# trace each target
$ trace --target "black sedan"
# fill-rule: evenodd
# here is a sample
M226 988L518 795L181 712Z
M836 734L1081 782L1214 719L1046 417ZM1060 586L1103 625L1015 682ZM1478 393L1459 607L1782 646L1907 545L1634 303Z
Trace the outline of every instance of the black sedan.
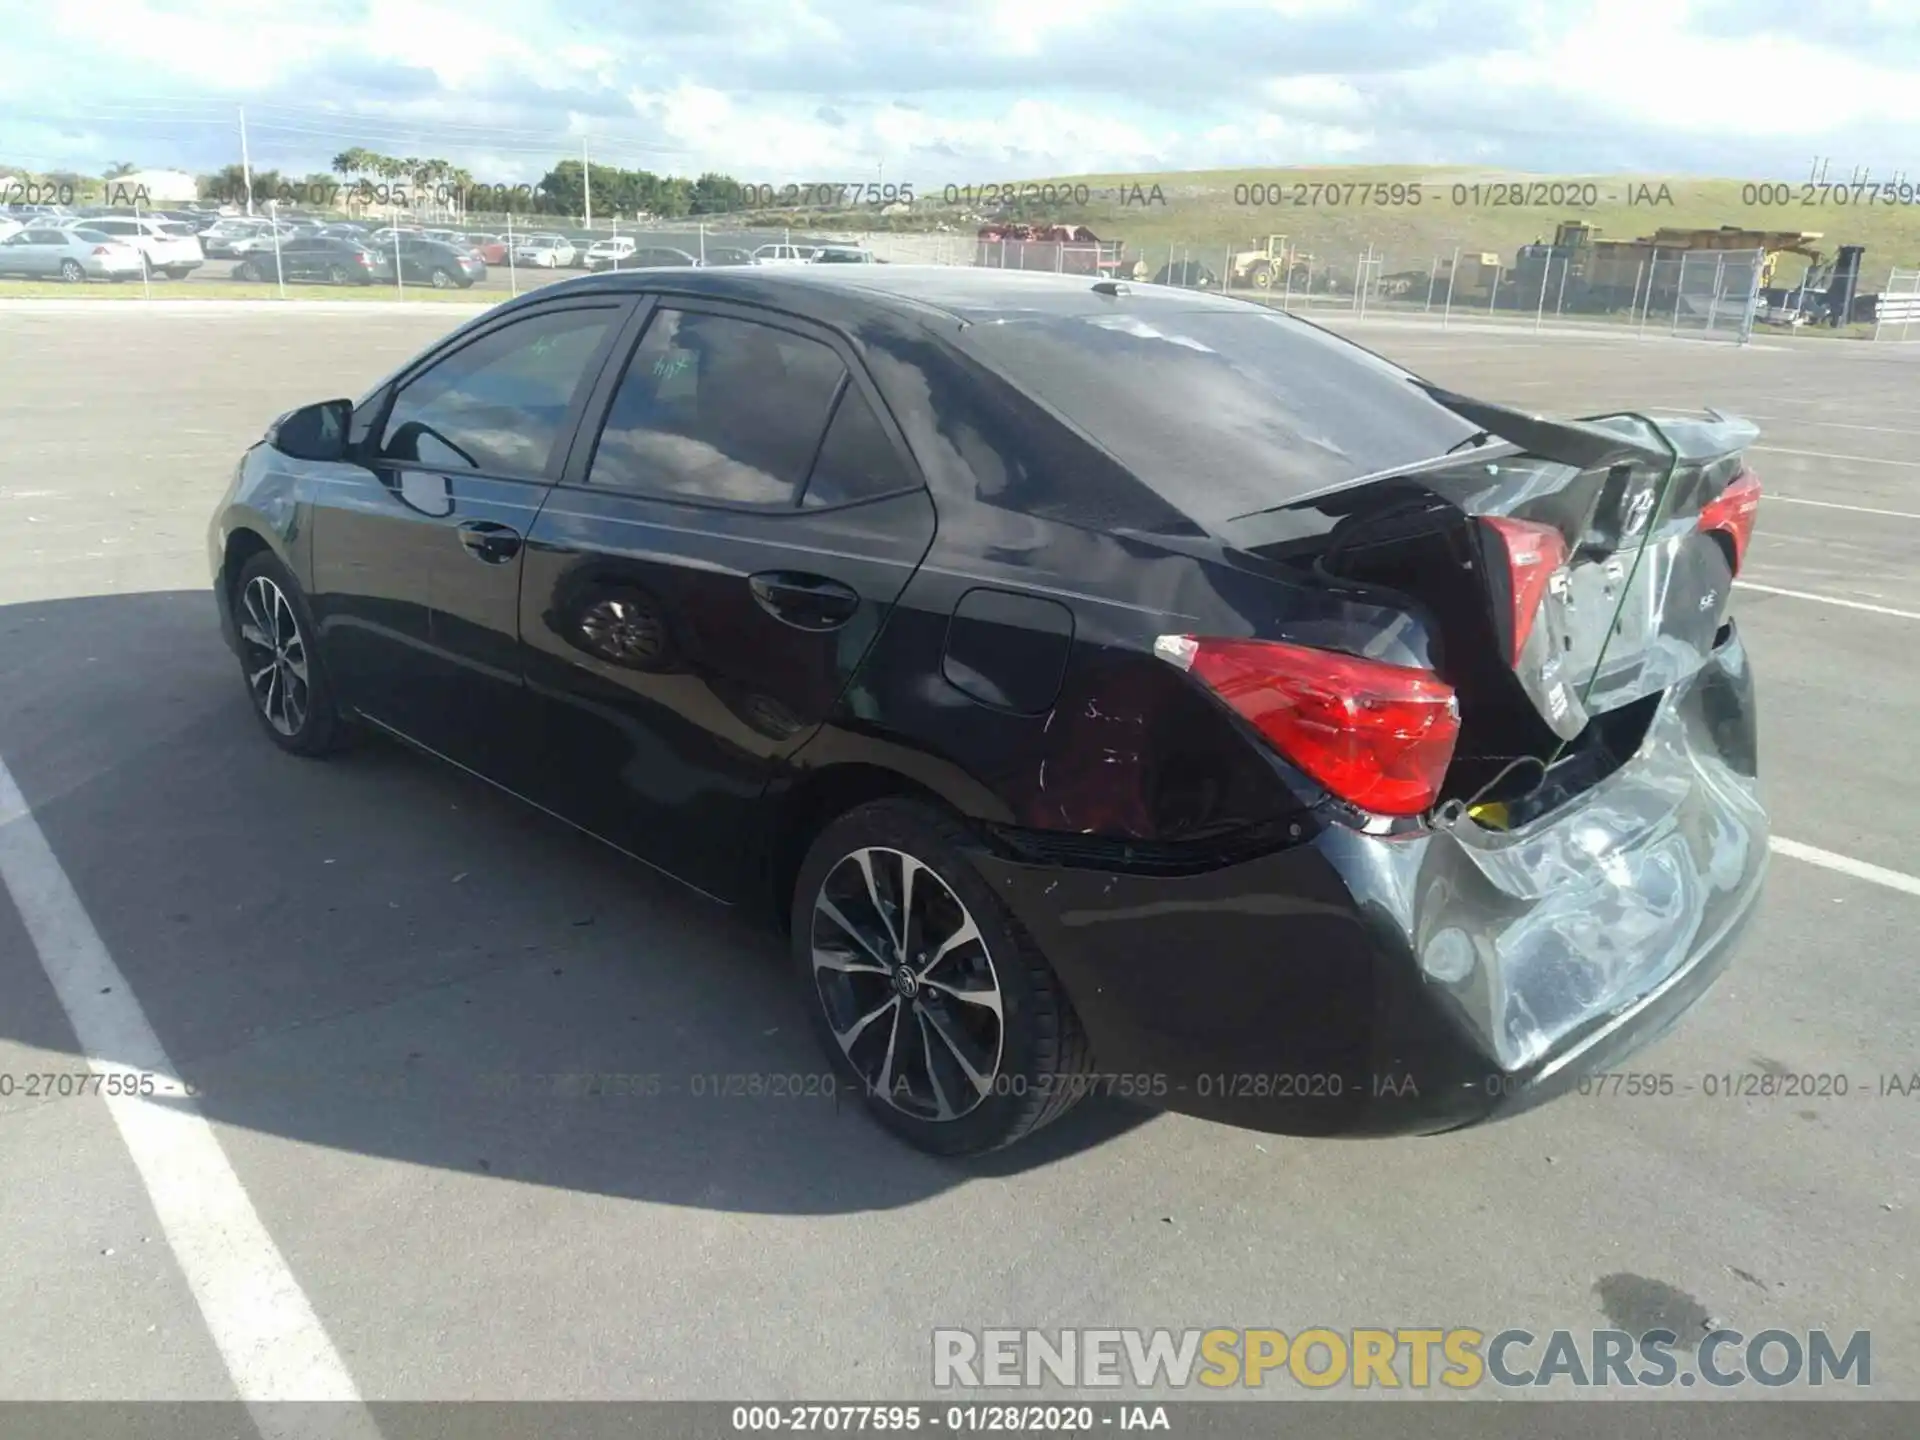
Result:
M290 411L246 454L212 520L208 548L221 623L264 734L287 752L315 757L367 732L396 737L540 806L717 902L764 914L788 935L797 993L833 1066L883 1124L927 1151L960 1155L1014 1142L1094 1092L1263 1129L1306 1134L1433 1133L1508 1113L1565 1090L1662 1032L1711 984L1756 905L1767 855L1750 665L1728 603L1759 505L1745 421L1625 417L1551 421L1450 393L1302 320L1225 298L998 270L798 266L607 274L545 287L467 323L362 397Z
M393 260L375 248L350 238L317 236L283 239L280 244L251 251L233 268L232 279L254 282L323 282L338 285L365 285L394 282Z
M401 237L396 248L403 283L429 285L435 288L469 288L487 276L487 266L475 248L421 238Z

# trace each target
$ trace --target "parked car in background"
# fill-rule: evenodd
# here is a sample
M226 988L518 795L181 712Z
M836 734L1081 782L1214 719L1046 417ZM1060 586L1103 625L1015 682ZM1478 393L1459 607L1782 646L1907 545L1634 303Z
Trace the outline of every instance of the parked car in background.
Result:
M488 274L485 262L469 247L419 238L404 238L398 246L401 280L406 283L425 284L437 288L469 288Z
M395 239L420 238L422 234L420 228L407 226L377 228L366 236L367 243L391 247Z
M824 245L815 248L811 263L822 264L871 264L878 263L872 253L863 247L840 245Z
M705 247L701 264L707 268L745 266L755 264L752 252L737 247L717 246L710 245Z
M488 266L508 264L509 245L506 235L482 234L470 234L468 238L477 254Z
M256 250L245 255L231 272L234 280L258 283L279 281L363 285L394 282L394 263L391 253L348 238L315 236L292 238L275 249Z
M234 247L241 242L249 240L269 230L271 222L251 217L222 217L200 232L200 241L207 258L231 258L238 253Z
M24 222L6 214L0 214L0 241L4 241L8 237L27 228Z
M572 242L563 235L548 233L532 235L518 242L515 252L515 263L540 268L572 267L577 253Z
M695 255L683 249L660 246L645 246L636 250L632 259L624 268L642 268L688 266L698 267L704 263Z
M199 239L188 227L175 222L118 216L104 216L76 222L91 230L133 247L144 255L150 272L174 279L183 279L204 264L206 257Z
M776 243L760 246L752 252L752 263L758 266L795 265L810 263L813 257L814 247L787 243Z
M142 276L146 258L139 249L121 239L82 226L67 228L39 224L22 229L0 240L0 274L78 283L90 279L121 281Z
M583 257L586 269L596 272L608 269L633 268L632 256L638 247L636 242L630 237L613 237L598 240L588 247Z

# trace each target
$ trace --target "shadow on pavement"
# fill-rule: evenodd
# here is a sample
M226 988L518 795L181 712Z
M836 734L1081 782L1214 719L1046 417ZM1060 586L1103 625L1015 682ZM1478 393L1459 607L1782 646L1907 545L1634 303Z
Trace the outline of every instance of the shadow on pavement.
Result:
M480 783L393 745L370 743L329 762L302 761L277 752L259 733L205 591L95 597L0 607L0 751L93 922L205 1115L221 1123L340 1150L610 1196L731 1211L808 1214L896 1207L969 1181L1043 1167L1144 1123L1150 1112L1095 1099L1012 1152L967 1163L936 1162L893 1141L863 1114L857 1096L822 1094L828 1071L807 1028L779 939ZM0 906L0 1039L72 1056L77 1042L10 904Z

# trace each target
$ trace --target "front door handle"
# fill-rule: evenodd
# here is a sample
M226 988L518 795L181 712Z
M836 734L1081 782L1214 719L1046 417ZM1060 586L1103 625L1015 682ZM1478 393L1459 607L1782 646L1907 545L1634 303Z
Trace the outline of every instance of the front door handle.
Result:
M497 522L482 520L473 520L462 523L458 528L460 542L467 552L484 563L501 564L509 562L519 554L523 537L513 528Z
M805 630L828 631L843 625L858 611L860 600L858 592L840 582L821 576L799 572L771 571L749 576L749 585L755 600L770 613L783 622Z

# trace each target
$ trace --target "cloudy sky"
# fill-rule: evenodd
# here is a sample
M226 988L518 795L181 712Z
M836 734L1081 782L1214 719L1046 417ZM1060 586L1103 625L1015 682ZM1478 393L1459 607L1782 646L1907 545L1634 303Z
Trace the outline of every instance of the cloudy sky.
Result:
M1628 170L1798 179L1820 153L1842 174L1858 164L1920 180L1920 0L1850 0L1826 13L1806 0L1141 0L457 0L94 0L81 4L0 2L0 163L95 172L116 161L207 170L238 159L238 108L245 106L254 165L306 173L349 146L448 159L484 181L528 182L586 138L595 160L677 174L715 168L752 182L910 180L921 186L1108 171L1373 163L1470 164L1554 174Z

